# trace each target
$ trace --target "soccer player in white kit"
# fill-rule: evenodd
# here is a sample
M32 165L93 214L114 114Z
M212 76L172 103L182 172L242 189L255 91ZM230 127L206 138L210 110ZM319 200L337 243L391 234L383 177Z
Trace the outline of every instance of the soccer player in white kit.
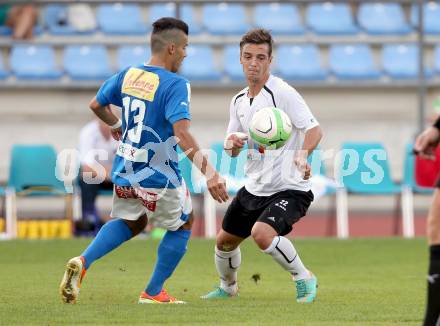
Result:
M237 156L247 140L249 150L246 165L247 183L239 191L226 212L221 229L216 238L215 263L220 279L220 287L201 297L204 299L227 298L238 294L237 273L241 262L240 243L250 235L262 251L270 256L287 271L291 274L297 290L297 302L304 303L313 302L316 296L317 278L305 267L291 241L284 236L292 231L292 225L305 215L309 206L313 200L310 181L310 167L307 163L307 156L311 154L322 138L321 128L302 97L296 90L281 79L270 73L273 41L270 33L263 29L254 29L244 35L240 43L240 59L248 86L233 97L230 106L230 117L224 149L230 156ZM292 124L292 133L287 143L279 149L266 151L244 135L248 130L250 122L254 113L265 107L276 107L284 112L290 117Z

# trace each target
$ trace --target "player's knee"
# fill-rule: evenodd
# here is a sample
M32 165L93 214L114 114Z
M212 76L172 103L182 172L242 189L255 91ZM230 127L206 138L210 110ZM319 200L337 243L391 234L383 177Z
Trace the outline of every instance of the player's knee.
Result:
M217 249L221 251L228 252L235 250L238 246L238 245L234 244L236 243L225 241L217 241L216 245Z
M193 213L191 212L189 215L188 220L178 229L187 230L191 230L192 228L193 223L194 219L193 217Z
M430 244L440 244L440 218L430 218L429 220L428 218L427 228L427 232L428 240Z
M146 214L145 214L141 216L136 220L135 221L125 220L124 221L128 226L132 232L133 237L137 235L144 230L148 222L148 219Z
M259 247L261 250L265 250L269 247L273 240L273 236L269 234L268 234L259 228L254 227L251 232L251 235L255 242Z

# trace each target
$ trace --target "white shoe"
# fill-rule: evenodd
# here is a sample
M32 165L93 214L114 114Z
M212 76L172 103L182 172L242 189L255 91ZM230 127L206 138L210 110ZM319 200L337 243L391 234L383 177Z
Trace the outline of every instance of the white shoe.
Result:
M62 301L66 303L76 303L80 290L82 280L85 276L86 270L84 266L84 258L79 256L80 257L75 257L69 260L66 266L66 269L61 282L59 289Z

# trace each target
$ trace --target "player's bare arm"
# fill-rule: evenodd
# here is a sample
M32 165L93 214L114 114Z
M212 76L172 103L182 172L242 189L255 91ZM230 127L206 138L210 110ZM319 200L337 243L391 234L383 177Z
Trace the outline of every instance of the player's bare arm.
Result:
M307 163L307 158L313 151L317 146L322 138L323 134L320 126L316 126L306 131L302 149L295 157L295 163L299 170L304 172L303 178L306 180L310 178L311 174L311 166Z
M174 133L178 140L179 145L188 157L207 179L207 183L208 189L213 198L220 203L225 202L229 199L226 189L226 182L216 171L209 162L207 157L201 153L199 146L189 130L190 124L189 120L183 119L185 120L180 120L173 124Z
M111 132L112 136L115 140L120 140L122 132L121 129L122 123L120 119L111 111L110 106L101 106L95 96L91 101L89 105L90 108L97 117L103 121L112 128Z

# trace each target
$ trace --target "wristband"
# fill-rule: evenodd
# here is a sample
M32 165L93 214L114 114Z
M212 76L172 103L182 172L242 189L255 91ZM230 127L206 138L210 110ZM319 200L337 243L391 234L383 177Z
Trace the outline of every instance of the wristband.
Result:
M122 126L122 122L121 119L118 119L118 120L114 125L110 126L112 130L113 129L117 129L121 127Z

